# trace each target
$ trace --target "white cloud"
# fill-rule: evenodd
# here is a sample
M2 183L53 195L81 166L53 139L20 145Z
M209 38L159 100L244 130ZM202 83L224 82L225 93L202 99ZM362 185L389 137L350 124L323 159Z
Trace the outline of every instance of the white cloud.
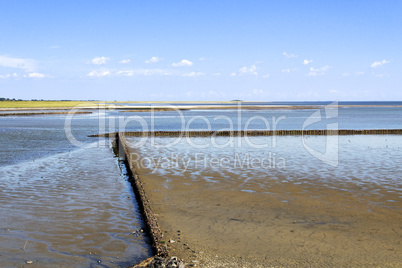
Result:
M385 64L390 63L390 61L388 61L384 59L385 60L375 62L370 65L371 68L375 68L381 66Z
M286 73L290 73L291 71L289 68L287 69L282 69L282 71L280 72Z
M269 78L271 76L268 74L266 74L261 77L263 78Z
M346 72L342 74L342 75L346 77L355 76L359 76L364 75L364 72L359 71L359 72L352 73Z
M125 59L118 62L121 64L126 64L131 62L131 60L129 59Z
M324 75L326 71L331 67L327 65L325 66L324 66L320 68L316 69L312 67L310 67L310 72L306 75L311 76L315 76Z
M26 75L23 76L26 78L44 78L47 76L41 73L33 72L35 73L30 73Z
M221 76L221 73L213 73L215 74L211 74L214 76Z
M147 75L145 76L154 75L163 75L165 76L172 75L172 73L168 71L159 69L146 69L142 70L138 70L137 74L138 73L140 75Z
M14 74L10 74L0 75L0 79L7 79L13 77L13 78L17 78L18 76L18 74L16 73L12 73Z
M87 76L92 77L99 77L110 76L111 74L111 72L109 71L93 71L88 74L87 75Z
M177 63L172 63L172 66L175 67L190 66L194 65L193 64L191 61L184 59L183 60Z
M328 91L331 93L337 93L338 91L333 89Z
M162 60L161 58L157 57L151 57L150 59L145 61L145 63L149 64L150 63L156 63Z
M17 68L22 69L27 72L33 72L35 69L35 61L31 59L14 58L5 56L0 56L0 66L6 67Z
M186 73L182 75L185 77L196 77L205 75L205 73L201 72L189 72L191 73Z
M146 76L159 75L163 75L167 76L168 75L172 75L172 72L160 69L137 69L133 70L130 70L118 71L117 70L116 75L121 76Z
M125 71L120 71L116 72L117 75L124 76L134 76L135 72L134 74L134 70L127 70Z
M234 72L233 72L229 75L231 76L235 76L238 75Z
M292 58L297 58L298 56L299 55L291 54L286 53L288 52L283 52L282 55L283 55L287 58L289 59Z
M304 59L303 63L304 65L308 65L310 63L314 61L312 60L310 60Z
M212 58L210 58L202 57L198 59L200 60L198 61L209 61L214 59Z
M239 73L242 74L249 74L258 75L257 69L258 69L256 65L251 65L253 66L247 67L245 66L239 69Z
M102 65L107 63L108 60L109 62L110 58L104 57L96 57L90 61L92 62L90 63L97 65Z

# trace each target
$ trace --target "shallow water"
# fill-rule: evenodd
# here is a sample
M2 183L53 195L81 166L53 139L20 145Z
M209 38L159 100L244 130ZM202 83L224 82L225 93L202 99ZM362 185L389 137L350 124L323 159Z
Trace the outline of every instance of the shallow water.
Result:
M185 130L213 130L266 129L270 130L293 129L323 129L336 127L340 129L395 129L402 128L402 107L364 107L362 108L339 108L336 113L333 109L327 110L330 116L328 119L326 111L313 109L309 110L251 110L247 111L227 110L210 110L188 111L158 112L152 114L148 112L122 113L118 110L105 110L95 111L91 114L52 115L40 116L0 117L0 166L26 161L30 161L35 158L68 151L95 141L94 137L89 139L88 135L118 131ZM314 118L314 123L305 122Z
M24 265L26 261L33 261L32 267L90 267L94 266L115 267L127 266L147 258L151 253L147 237L133 235L132 231L141 229L140 215L129 185L120 174L118 163L109 147L99 147L95 142L88 147L39 159L21 164L0 167L0 259L1 267L14 267Z
M376 185L400 193L386 206L402 202L402 181L400 177L402 167L396 163L402 163L402 135L357 135L351 136L328 137L332 140L324 136L288 136L239 138L219 137L163 138L159 137L148 140L138 148L140 139L129 137L128 140L133 148L133 156L136 166L145 168L153 173L167 178L171 175L186 176L194 180L205 180L211 183L211 187L218 187L222 184L229 184L233 181L241 181L240 189L232 189L237 191L246 190L262 192L270 190L266 181L254 177L269 176L269 181L288 182L303 184L312 184L319 182L336 189L343 189L345 184L354 184L360 187L367 185ZM204 174L210 172L219 172L221 179L217 181ZM356 189L346 186L348 192ZM325 147L332 142L334 146Z

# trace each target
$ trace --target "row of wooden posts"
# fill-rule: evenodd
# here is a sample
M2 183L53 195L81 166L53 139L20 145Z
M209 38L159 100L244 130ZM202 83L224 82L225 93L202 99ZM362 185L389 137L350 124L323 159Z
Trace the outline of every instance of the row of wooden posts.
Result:
M176 137L185 136L197 137L220 136L230 136L234 137L239 136L285 136L314 135L402 135L402 129L375 129L357 130L347 129L333 130L329 130L323 129L325 130L246 130L248 131L240 130L235 130L229 131L225 130L209 131L144 131L122 132L126 136L142 137L153 136L161 136ZM107 133L101 134L91 135L91 137L115 137L118 132L114 132L112 133Z

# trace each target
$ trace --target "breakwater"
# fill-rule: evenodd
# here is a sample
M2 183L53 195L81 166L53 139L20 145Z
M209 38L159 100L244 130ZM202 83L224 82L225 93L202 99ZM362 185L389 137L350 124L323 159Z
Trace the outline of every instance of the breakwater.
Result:
M325 130L251 130L243 131L245 130L223 131L218 130L216 131L144 131L122 132L117 132L89 135L89 137L107 137L114 138L120 134L124 134L124 136L139 137L151 137L155 136L178 137L184 136L185 137L198 137L221 136L243 137L246 136L287 136L316 135L390 135L402 135L402 129L377 129L355 130L351 129L329 130L323 129Z
M125 133L116 133L114 137L115 139L115 145L119 155L119 158L122 159L127 167L127 171L130 178L129 180L132 185L134 191L138 201L141 211L151 239L151 244L156 256L163 257L167 257L168 255L167 250L163 242L163 235L159 227L154 213L151 208L149 200L146 194L141 181L135 170L135 168L130 156L129 149L125 136Z

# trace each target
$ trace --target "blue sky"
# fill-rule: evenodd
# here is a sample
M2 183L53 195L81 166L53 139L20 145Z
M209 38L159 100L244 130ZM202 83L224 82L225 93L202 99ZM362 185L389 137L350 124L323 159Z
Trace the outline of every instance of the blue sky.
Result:
M360 100L402 100L402 1L206 1L73 1L2 1L0 11L0 97L28 99L94 99L98 100L165 101L181 100L204 101L241 99L255 101Z

